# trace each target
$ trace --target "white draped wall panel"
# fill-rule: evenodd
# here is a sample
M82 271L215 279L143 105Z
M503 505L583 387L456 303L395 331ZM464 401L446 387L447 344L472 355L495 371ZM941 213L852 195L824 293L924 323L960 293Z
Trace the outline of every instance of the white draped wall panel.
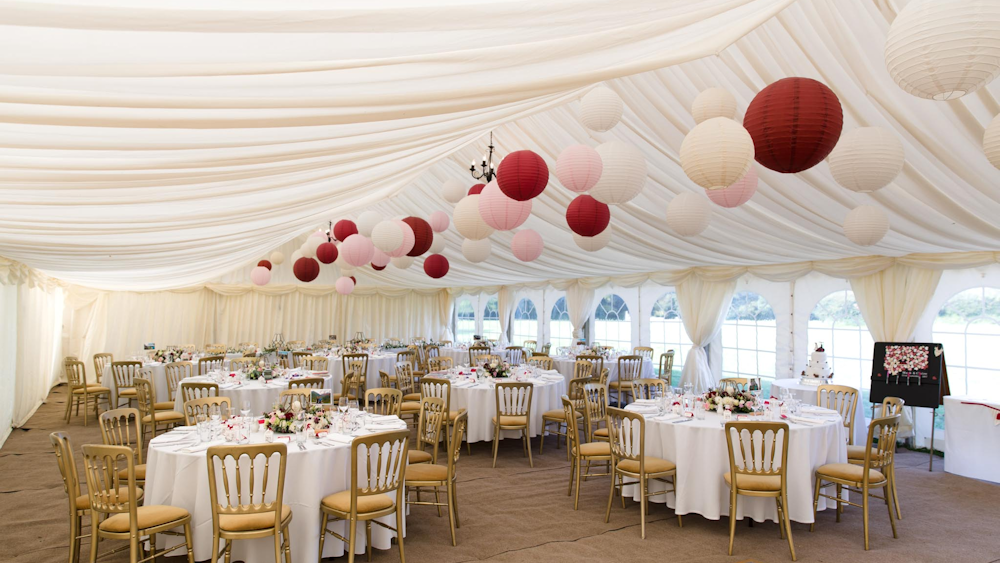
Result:
M735 280L723 282L712 282L694 278L690 278L676 285L677 299L682 321L686 331L693 344L684 364L681 385L691 383L696 393L704 392L714 387L717 381L713 373L705 347L718 335L730 305L736 286Z

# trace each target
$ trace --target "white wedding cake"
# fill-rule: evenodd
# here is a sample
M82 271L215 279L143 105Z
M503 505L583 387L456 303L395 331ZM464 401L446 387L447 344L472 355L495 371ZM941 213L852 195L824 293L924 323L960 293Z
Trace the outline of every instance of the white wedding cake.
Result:
M818 343L815 346L805 370L802 373L802 383L814 384L819 385L829 383L833 377L833 372L830 366L823 343Z

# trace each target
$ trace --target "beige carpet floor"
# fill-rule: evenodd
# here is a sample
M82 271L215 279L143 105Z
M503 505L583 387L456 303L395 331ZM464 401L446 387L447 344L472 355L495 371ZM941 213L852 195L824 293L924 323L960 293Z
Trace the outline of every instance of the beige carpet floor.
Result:
M438 518L432 508L414 507L407 522L406 559L412 562L456 563L470 561L513 562L648 561L763 563L790 561L786 543L780 539L776 524L738 524L734 557L727 556L728 520L710 521L694 514L684 517L684 528L678 528L673 512L661 505L653 505L644 542L639 536L639 506L629 501L627 510L616 504L609 524L603 522L608 483L605 477L584 483L579 512L566 495L568 468L564 450L555 450L553 438L547 441L545 455L537 455L538 439L534 441L535 467L530 469L516 440L503 441L496 470L490 467L490 444L474 444L472 456L463 455L458 467L462 526L458 532L458 547L450 546L447 518ZM1000 486L943 473L943 461L937 458L933 474L927 471L927 455L904 451L898 455L897 470L904 519L898 523L899 539L893 539L884 505L873 504L870 553L863 550L861 509L847 507L842 523L835 523L833 511L820 512L816 532L810 533L807 525L792 523L798 561L827 563L865 561L883 563L910 562L984 563L1000 561ZM28 563L66 561L68 541L67 503L47 434L58 429L69 434L79 457L80 444L100 442L100 433L93 421L86 429L79 418L67 426L61 418L65 404L65 387L58 387L24 428L15 430L0 451L0 562ZM373 562L398 562L398 551L375 551ZM127 561L127 555L120 554L105 561Z

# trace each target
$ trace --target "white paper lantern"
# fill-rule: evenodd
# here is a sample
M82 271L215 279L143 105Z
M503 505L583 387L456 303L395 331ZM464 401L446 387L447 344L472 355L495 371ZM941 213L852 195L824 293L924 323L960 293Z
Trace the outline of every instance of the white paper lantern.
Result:
M674 197L668 205L666 213L666 221L668 226L680 236L695 236L703 232L709 224L712 213L712 206L708 199L699 193L685 192Z
M479 240L488 237L493 234L494 229L487 225L480 215L479 206L479 200L482 195L476 194L475 195L465 196L456 206L454 212L453 220L456 229L464 238L475 240Z
M682 142L679 155L681 165L686 175L699 186L708 189L723 189L733 184L745 176L754 160L754 143L748 131L740 124L730 119L722 117L714 117L699 124L690 131Z
M737 106L735 97L729 92L723 88L713 87L703 91L697 96L693 102L691 110L696 123L700 124L705 121L717 117L723 117L729 119L734 119L736 114Z
M849 212L845 219L843 227L845 236L854 243L861 246L870 246L876 244L882 240L889 230L889 219L883 210L879 207L868 205L861 205Z
M414 257L404 256L399 257L393 257L391 260L392 265L396 268L404 270L408 268L412 265L414 261Z
M324 242L327 236L327 235L326 231L322 229L319 229L310 234L308 238L322 238Z
M573 238L578 247L586 251L591 252L597 251L606 247L610 241L611 235L611 230L610 226L599 234L592 237L584 237L572 232Z
M279 251L275 251L270 254L270 262L275 266L282 264L284 262L285 258L283 253Z
M314 245L316 246L310 244L310 241L317 241L321 244L322 240L314 237L310 237L300 246L299 251L302 257L311 258L315 258L316 254L315 251L319 244Z
M364 211L358 218L356 225L360 234L366 237L371 237L375 226L382 221L382 216L378 213L374 211Z
M590 191L590 195L599 201L606 204L620 204L630 201L638 195L645 185L647 178L647 163L641 152L635 147L627 143L617 140L613 140L598 146L596 150L601 157L603 165L601 176L597 183Z
M291 264L295 264L298 260L298 259L303 257L301 250L296 250L292 253L291 258Z
M442 195L446 201L454 204L459 202L466 195L468 188L466 185L454 179L447 179L442 186Z
M535 231L531 229L524 229L517 232L512 239L511 246L512 251L516 258L525 262L530 262L540 257L544 248L544 243L542 237Z
M604 86L598 86L593 89L582 98L581 103L580 118L582 123L591 130L601 132L608 131L620 122L623 112L623 103L621 99L615 92Z
M852 130L842 136L828 158L830 169L837 183L850 190L858 192L872 192L886 186L896 178L903 168L904 160L904 151L901 142L891 131L878 127L863 127Z
M462 253L466 260L473 263L479 263L484 261L491 255L491 241L487 238L476 240L467 239L463 241L462 248Z
M341 276L335 283L335 288L338 293L342 295L347 295L352 293L355 287L355 283L350 277L346 276Z
M444 251L445 247L445 242L444 237L440 235L434 236L430 247L428 251L430 255L431 254L440 254Z
M955 99L975 91L991 81L1000 73L1000 3L995 0L911 0L898 14L889 28L885 46L885 59L890 75L903 90L915 96L937 100Z
M391 257L399 257L406 256L412 249L415 243L415 236L411 226L401 219L395 219L394 221L403 233L403 242L399 247L392 251L386 253Z
M393 252L401 246L404 240L404 233L396 221L392 220L380 221L373 229L371 238L374 245L377 249L387 253Z
M988 160L996 167L1000 170L1000 115L997 115L986 129L984 136L983 143L984 152Z

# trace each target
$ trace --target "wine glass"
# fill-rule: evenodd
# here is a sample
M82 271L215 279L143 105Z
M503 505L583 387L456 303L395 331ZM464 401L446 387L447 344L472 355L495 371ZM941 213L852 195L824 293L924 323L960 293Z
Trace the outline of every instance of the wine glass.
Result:
M341 414L346 413L349 407L348 397L342 396L339 400L338 405L338 409Z
M683 384L684 395L687 396L692 394L693 390L693 384L689 382Z
M241 413L244 418L248 417L251 411L251 404L249 400L244 399L241 403Z
M359 409L359 404L358 400L354 399L350 399L348 405L348 410L353 412L357 412Z

